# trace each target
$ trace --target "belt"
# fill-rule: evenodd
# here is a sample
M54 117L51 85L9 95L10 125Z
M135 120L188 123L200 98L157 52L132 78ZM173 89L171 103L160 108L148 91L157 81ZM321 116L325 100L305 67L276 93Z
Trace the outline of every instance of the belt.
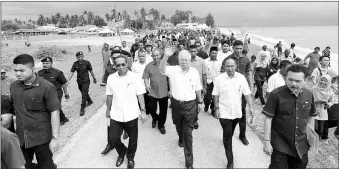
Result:
M193 102L197 101L196 100L184 101L178 100L174 98L173 99L181 104L187 104Z

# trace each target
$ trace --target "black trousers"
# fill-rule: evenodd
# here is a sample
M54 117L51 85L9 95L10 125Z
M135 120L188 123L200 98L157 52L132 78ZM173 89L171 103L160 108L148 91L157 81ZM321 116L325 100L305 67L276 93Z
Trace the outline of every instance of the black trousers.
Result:
M245 132L246 134L246 124L247 126L246 121L246 105L247 103L245 98L243 94L242 97L242 117L239 121L239 127L240 131L239 138L244 138L246 137Z
M204 97L204 103L205 107L210 108L213 113L214 109L214 102L212 98L212 92L214 87L213 82L209 84L207 84L207 86L206 93Z
M26 162L25 167L27 169L34 169L32 162L34 154L35 154L38 164L39 168L42 169L56 169L56 167L54 165L53 158L52 160L53 155L49 148L49 143L46 143L44 144L29 148L25 148L24 145L21 148L22 152Z
M155 98L151 96L148 96L148 100L147 107L148 112L151 114L153 121L158 121L158 126L159 128L164 127L164 125L166 121L167 115L168 101L168 97L160 98L162 99ZM159 116L156 112L157 110L157 103L159 103L160 111Z
M113 144L116 149L117 153L121 156L125 155L127 149L127 159L130 160L134 160L135 154L137 149L138 135L138 118L135 119L127 122L119 122L111 119L110 122L110 136L109 141ZM129 141L128 148L121 142L121 136L123 132L124 129L127 132L129 137Z
M67 119L64 113L63 112L62 108L61 107L59 111L60 113L60 122L61 122ZM63 92L60 88L58 91L57 89L58 95L58 97L60 101L60 104L62 102Z
M255 99L259 97L260 101L261 101L262 105L265 105L265 101L263 95L263 86L265 81L257 80L255 80L255 83L257 87L257 90L255 94L255 98L254 96Z
M196 115L197 104L196 100L194 100L187 102L181 102L171 97L173 123L175 124L177 132L179 137L179 141L183 142L184 147L185 161L186 167L191 166L193 166L193 148L192 144L193 140L192 133L197 114Z
M223 142L227 159L228 163L230 164L234 162L233 159L232 141L232 139L236 125L237 125L240 119L224 119L220 118L219 120L223 131Z
M86 106L87 102L92 102L92 101L90 97L88 91L89 93L89 89L90 81L86 81L88 82L80 83L78 81L78 87L81 92L82 96L81 110L82 108L83 110Z
M308 153L304 154L301 160L299 157L297 157L291 156L273 149L273 151L271 157L271 163L269 167L269 169L306 169L308 162Z

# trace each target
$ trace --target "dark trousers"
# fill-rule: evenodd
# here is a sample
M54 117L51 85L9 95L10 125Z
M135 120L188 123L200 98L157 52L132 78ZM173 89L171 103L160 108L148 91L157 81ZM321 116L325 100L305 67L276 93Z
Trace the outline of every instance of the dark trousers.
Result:
M91 98L90 97L88 91L89 93L89 89L90 81L88 81L84 83L79 83L78 81L78 87L81 92L82 96L81 110L82 108L83 110L86 106L87 102L92 102Z
M244 138L246 137L245 132L246 134L246 124L247 126L246 121L246 105L247 103L245 98L243 94L242 97L242 117L239 121L239 127L240 131L239 138Z
M147 109L150 114L151 114L153 121L158 121L158 126L159 128L164 127L164 125L166 121L167 115L168 101L168 97L160 98L162 99L155 98L151 96L148 96L148 100ZM159 116L156 112L157 110L157 103L159 103L160 111Z
M257 87L257 90L255 94L255 98L254 96L255 99L259 97L260 101L261 101L262 105L265 105L265 101L263 95L263 88L262 88L265 81L257 80L255 80L255 83Z
M207 84L206 95L205 93L204 99L204 103L205 107L210 108L213 113L214 109L214 102L212 98L212 92L214 87L213 83L209 83L211 84Z
M308 162L308 153L304 154L301 160L299 157L297 157L291 156L281 152L277 151L273 149L273 151L271 157L271 163L269 167L269 169L306 169Z
M67 119L64 113L63 112L62 108L61 107L59 111L60 113L60 122L61 122ZM63 92L61 89L56 91L58 92L58 97L60 101L60 104L62 102Z
M107 81L107 77L109 76L106 77L105 73L106 75L106 70L107 66L104 62L103 65L103 72L102 79L102 83L106 83Z
M171 97L173 123L175 124L177 132L179 137L179 141L182 141L184 146L184 150L186 167L191 166L193 166L193 149L192 144L193 140L192 133L197 114L196 115L197 104L196 100L194 100L187 102L181 102Z
M119 122L111 119L110 122L110 136L109 140L114 146L119 156L124 156L127 149L127 159L130 160L134 160L134 157L137 149L138 135L138 118L135 119L127 122ZM123 132L124 129L127 132L129 137L129 141L128 148L121 142L121 136Z
M223 131L223 141L226 155L228 163L230 164L233 163L233 156L232 143L232 139L236 125L237 125L240 119L224 119L220 118L219 120Z
M25 167L27 169L32 169L34 168L32 162L34 154L35 154L36 158L38 163L39 169L53 169L57 168L54 165L53 158L52 160L53 155L49 148L49 143L45 143L45 144L40 145L29 148L25 148L24 145L21 148L22 152L26 162Z

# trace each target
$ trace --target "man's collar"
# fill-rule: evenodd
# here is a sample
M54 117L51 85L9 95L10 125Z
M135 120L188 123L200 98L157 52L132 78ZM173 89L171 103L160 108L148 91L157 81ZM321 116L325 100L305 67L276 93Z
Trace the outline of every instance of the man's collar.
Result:
M31 85L28 86L39 86L40 84L39 75L38 77L37 73L35 73L36 76ZM20 84L25 85L23 81L18 81L20 80L16 81Z
M298 93L293 93L295 92L291 91L287 85L285 85L288 92L288 93L297 97L301 95L300 94L304 93L303 92L303 88L300 89Z

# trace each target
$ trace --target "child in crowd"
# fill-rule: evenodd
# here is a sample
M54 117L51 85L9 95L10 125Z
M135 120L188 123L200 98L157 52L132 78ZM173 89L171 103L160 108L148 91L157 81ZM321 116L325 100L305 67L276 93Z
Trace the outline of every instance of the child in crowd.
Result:
M327 109L332 106L334 102L333 101L334 98L333 93L330 88L331 84L331 78L329 75L325 74L320 79L319 83L315 85L312 89L313 94L315 103L316 110L318 114L316 118L317 122L316 126L318 126L318 130L316 130L316 131L320 137L321 141L322 140L321 136L323 135L325 121L329 120L328 119L328 116ZM324 139L325 143L328 141Z

